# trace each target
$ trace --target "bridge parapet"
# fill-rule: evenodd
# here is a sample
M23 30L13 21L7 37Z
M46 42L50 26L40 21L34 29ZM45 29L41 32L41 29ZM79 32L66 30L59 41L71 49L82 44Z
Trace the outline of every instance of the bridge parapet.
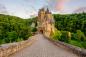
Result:
M25 41L17 42L18 43L13 43L1 45L0 50L0 57L6 57L22 49L32 44L35 40L34 36L33 38L32 36L31 38Z
M71 52L78 55L80 57L86 57L86 49L82 49L82 48L72 45L59 41L55 41L50 38L49 38L45 36L45 38L46 38L56 45L58 46Z

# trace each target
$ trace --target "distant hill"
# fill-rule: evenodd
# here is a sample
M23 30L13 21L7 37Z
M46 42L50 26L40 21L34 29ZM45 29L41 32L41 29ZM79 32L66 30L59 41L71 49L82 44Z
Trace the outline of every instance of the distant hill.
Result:
M0 14L8 14L6 7L4 5L0 4Z
M77 9L72 13L79 13L86 12L86 7L82 7Z

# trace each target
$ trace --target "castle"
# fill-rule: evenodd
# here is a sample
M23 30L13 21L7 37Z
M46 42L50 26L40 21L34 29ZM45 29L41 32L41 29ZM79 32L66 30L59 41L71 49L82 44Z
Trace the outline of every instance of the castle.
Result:
M54 33L54 28L55 30L54 25L54 20L52 14L47 7L46 11L43 7L42 9L40 9L38 13L38 17L37 21L38 27L37 26L38 31L42 33L48 37L53 33Z

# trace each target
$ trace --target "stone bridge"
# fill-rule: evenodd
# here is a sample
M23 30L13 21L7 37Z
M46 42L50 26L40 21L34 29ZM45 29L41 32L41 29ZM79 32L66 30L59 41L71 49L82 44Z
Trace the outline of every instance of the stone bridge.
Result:
M36 40L32 45L25 48L19 51L14 54L9 56L10 57L79 57L77 55L70 52L55 45L53 43L46 39L44 37L42 34L39 34L35 35L35 37Z
M51 40L48 39L51 39L46 37L42 34L37 34L33 36L28 40L14 44L13 43L11 44L0 47L0 57L86 57L86 50L79 48L71 46L72 45L65 44L61 42L55 42Z

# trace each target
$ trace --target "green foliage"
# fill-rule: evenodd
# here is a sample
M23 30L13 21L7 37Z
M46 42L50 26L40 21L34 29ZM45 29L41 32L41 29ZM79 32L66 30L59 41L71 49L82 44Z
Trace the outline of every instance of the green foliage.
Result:
M76 33L72 33L71 41L72 40L76 40L77 42L77 34Z
M57 40L61 38L62 33L58 30L57 29L53 35L52 34L52 39L55 40Z
M69 43L76 46L83 48L84 48L81 43L80 41L71 40Z
M68 31L61 31L62 33L62 35L60 39L58 40L65 42L67 42L68 44L69 40L68 35Z
M16 42L18 42L23 40L23 38L19 38L19 36L16 40Z
M16 41L17 37L18 37L16 32L14 31L10 32L7 32L7 41L5 41L9 43L10 42Z
M23 19L18 17L6 15L0 14L0 44L6 43L19 41L28 39L28 36L29 38L32 34L31 33L31 25L34 19L35 18L27 19Z
M84 34L81 30L77 30L76 33L72 33L72 40L81 41L86 41L86 38Z
M85 37L84 33L79 30L77 30L76 36L77 34L77 39L80 41L84 41L86 37Z
M84 48L86 48L86 35L85 37L86 33L86 13L82 12L84 13L74 14L64 14L66 15L55 14L53 15L55 20L55 27L59 30L60 30L62 34L60 38L57 39L59 40L67 43L71 43L70 44ZM68 31L70 31L71 35L71 37L68 36ZM55 39L57 37L56 35Z
M55 14L53 15L55 20L55 27L59 30L65 31L76 32L76 30L80 30L85 33L86 36L86 13L81 13L79 14L64 14L66 15Z
M54 34L53 36L52 34L52 39L57 41L58 40L65 42L69 43L67 42L69 42L71 38L68 37L68 31L62 31L56 30Z
M86 41L85 41L81 42L81 43L84 49L85 48L86 50Z
M69 43L76 46L83 48L85 48L86 50L86 41L81 42L83 41L81 41L71 40Z
M33 29L32 27L32 32L36 32L37 30L38 29L34 27Z

